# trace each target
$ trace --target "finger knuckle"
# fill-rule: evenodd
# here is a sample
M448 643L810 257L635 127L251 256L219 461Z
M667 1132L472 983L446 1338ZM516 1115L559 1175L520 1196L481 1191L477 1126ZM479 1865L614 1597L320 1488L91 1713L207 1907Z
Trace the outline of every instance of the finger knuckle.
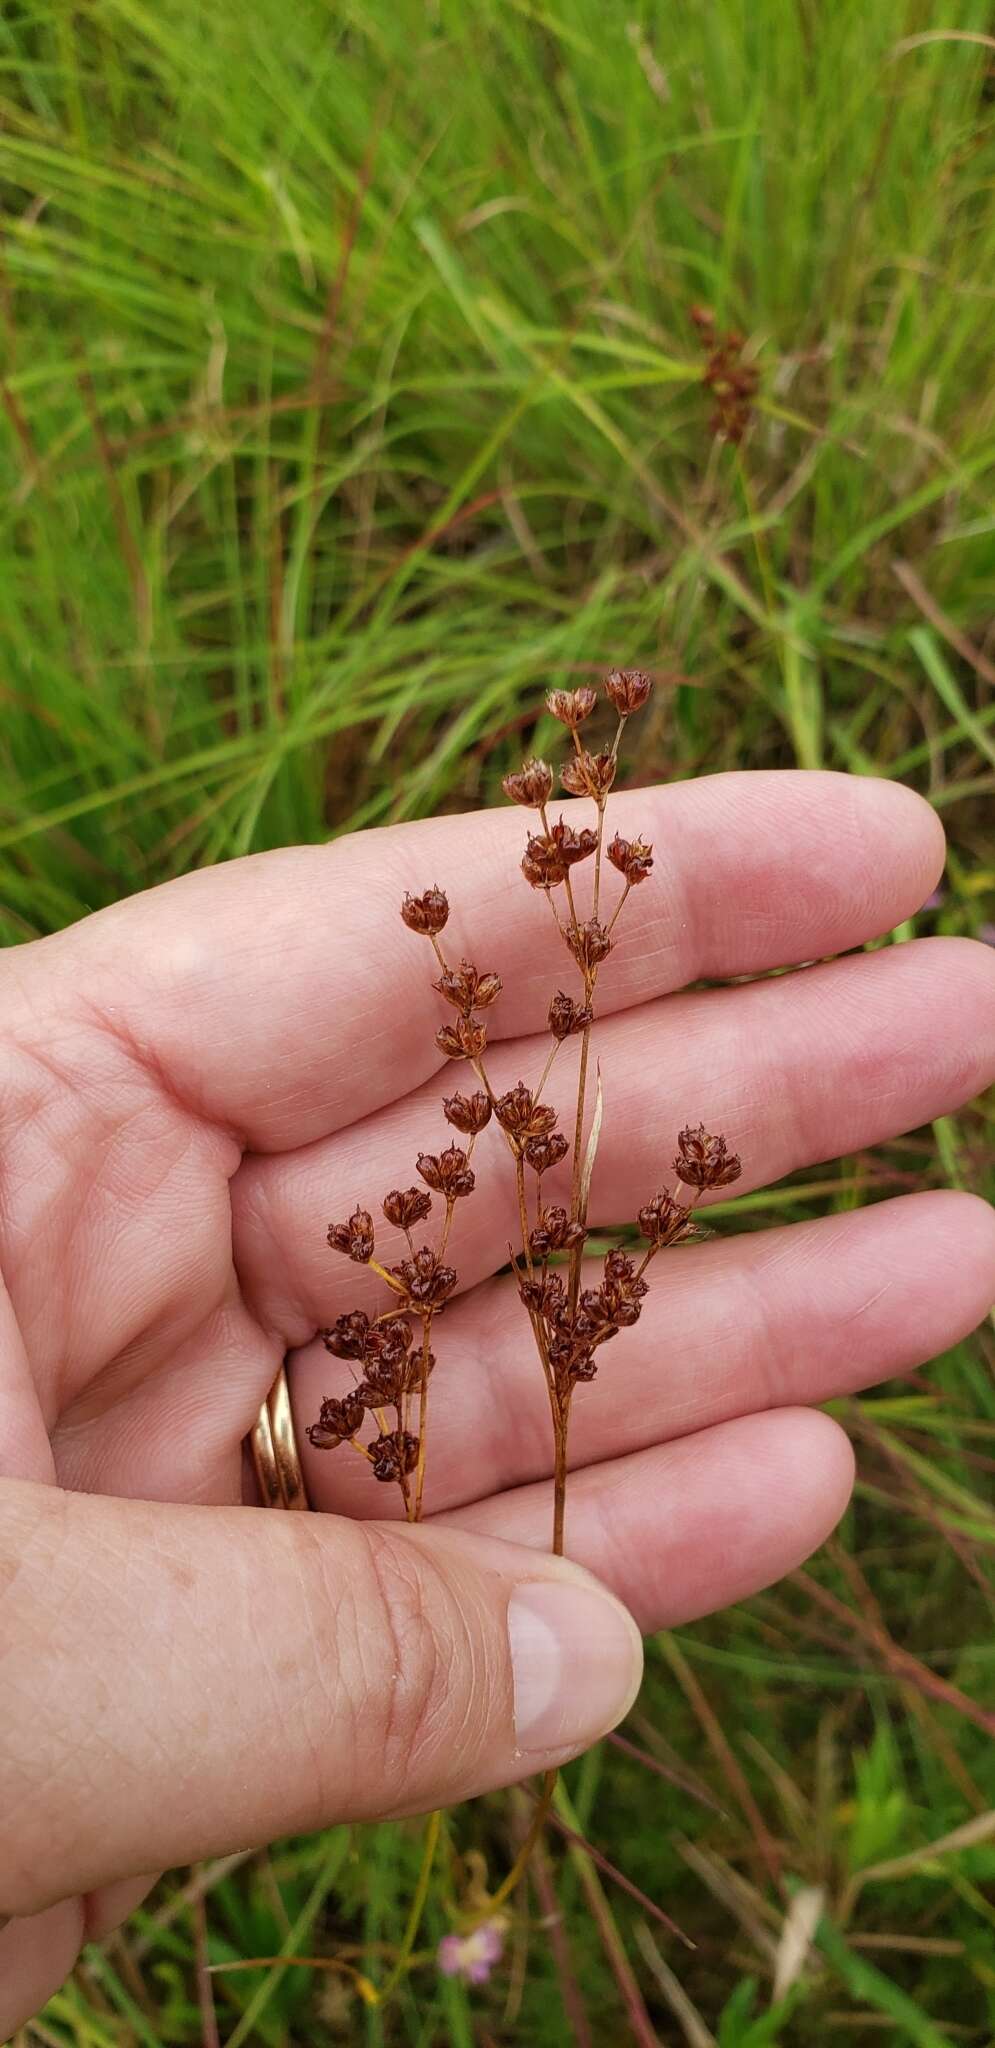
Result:
M363 1750L375 1769L384 1812L410 1800L413 1783L430 1775L450 1725L452 1702L450 1685L457 1663L457 1620L455 1603L440 1568L422 1552L413 1552L403 1541L371 1532L364 1537L366 1552L364 1619L378 1646L376 1683L370 1685L367 1665L363 1700L356 1708L364 1733Z

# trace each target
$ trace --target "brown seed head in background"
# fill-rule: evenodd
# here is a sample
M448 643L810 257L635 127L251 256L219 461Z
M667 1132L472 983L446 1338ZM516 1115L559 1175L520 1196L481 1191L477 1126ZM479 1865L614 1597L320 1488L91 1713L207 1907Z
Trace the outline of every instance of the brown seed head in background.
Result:
M332 1224L328 1226L327 1241L331 1247L358 1263L368 1263L374 1251L374 1228L371 1214L357 1207L346 1223Z
M485 1092L478 1091L468 1096L458 1092L443 1101L443 1111L449 1123L466 1135L476 1135L484 1129L491 1117L491 1101Z
M597 704L597 690L584 686L572 691L554 690L547 695L546 704L549 713L573 731L592 714Z
M553 771L549 764L536 758L524 761L521 771L509 774L503 778L502 786L506 794L514 801L527 807L539 809L549 800L553 785Z
M425 935L437 935L446 925L449 913L448 899L445 894L436 884L418 896L406 894L401 909L401 916L406 925L415 932Z
M742 1169L738 1154L730 1153L725 1136L708 1134L701 1123L695 1128L687 1127L680 1133L674 1168L680 1180L686 1184L703 1190L728 1185L738 1179Z
M621 717L628 717L641 709L647 702L653 687L651 678L645 671L614 669L607 674L604 683L606 694Z

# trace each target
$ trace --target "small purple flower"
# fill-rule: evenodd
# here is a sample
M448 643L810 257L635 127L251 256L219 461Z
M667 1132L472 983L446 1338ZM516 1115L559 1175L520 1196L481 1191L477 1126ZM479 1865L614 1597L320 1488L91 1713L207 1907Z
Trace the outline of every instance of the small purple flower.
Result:
M985 922L978 928L977 937L983 943L995 947L995 922Z
M935 911L941 908L946 900L946 890L941 886L937 886L925 900L921 907L921 913Z
M500 1921L492 1920L484 1922L467 1934L450 1933L441 1938L437 1952L437 1963L442 1974L449 1977L459 1977L469 1984L482 1984L488 1980L503 1951L504 1931Z

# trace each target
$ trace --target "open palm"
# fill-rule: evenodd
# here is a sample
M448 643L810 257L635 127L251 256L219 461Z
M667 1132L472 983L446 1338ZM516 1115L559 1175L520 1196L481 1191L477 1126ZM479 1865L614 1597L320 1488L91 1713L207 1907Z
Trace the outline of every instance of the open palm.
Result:
M326 1222L411 1181L415 1154L443 1142L438 1014L427 953L399 922L400 896L437 880L450 893L452 951L502 975L505 992L489 1019L494 1086L539 1072L545 1011L564 970L544 905L516 877L522 814L506 811L395 828L330 846L277 852L183 879L6 957L0 970L2 1263L12 1314L0 1387L0 1475L91 1496L233 1509L244 1497L244 1438L285 1354L299 1440L324 1395L347 1384L315 1334L342 1310L382 1303L371 1274L328 1253ZM914 913L939 877L943 839L928 807L895 785L828 775L734 775L611 798L609 828L646 833L658 854L652 884L636 892L600 985L598 1042L607 1110L590 1205L594 1226L628 1219L666 1177L679 1125L702 1118L743 1156L743 1190L894 1136L955 1109L995 1071L993 956L970 941L925 940L835 960ZM574 1406L566 1548L653 1629L745 1596L793 1567L825 1537L848 1499L852 1458L843 1432L809 1406L919 1363L973 1326L994 1291L995 1231L986 1205L955 1193L921 1193L809 1224L710 1241L667 1253L639 1325L612 1348ZM429 1528L541 1547L548 1541L551 1452L546 1391L504 1266L515 1217L514 1180L497 1131L477 1142L477 1193L458 1208L451 1249L461 1288L439 1327L426 1498ZM359 1458L305 1451L311 1504L364 1523L363 1542L390 1541L397 1489L377 1486ZM439 1792L437 1771L362 1797L275 1790L244 1831L315 1824L335 1812L413 1809ZM198 1832L188 1818L147 1829L151 1864L225 1845L227 1817ZM140 1871L138 1823L114 1856L66 1858L66 1889ZM65 1961L84 1923L59 1906L38 1941ZM106 1925L135 1895L118 1885L91 1908L90 1928ZM449 1795L514 1775L506 1765L466 1771ZM563 1110L571 1100L570 1043L548 1092ZM55 1867L30 1897L32 1909L60 1889ZM314 1519L238 1516L238 1530Z

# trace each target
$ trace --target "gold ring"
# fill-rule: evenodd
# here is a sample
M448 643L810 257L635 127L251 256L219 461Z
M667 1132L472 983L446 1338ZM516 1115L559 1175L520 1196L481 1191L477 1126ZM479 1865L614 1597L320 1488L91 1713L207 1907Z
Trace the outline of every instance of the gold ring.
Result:
M257 1477L264 1506L306 1511L309 1505L295 1433L286 1373L282 1365L250 1434L250 1443Z

